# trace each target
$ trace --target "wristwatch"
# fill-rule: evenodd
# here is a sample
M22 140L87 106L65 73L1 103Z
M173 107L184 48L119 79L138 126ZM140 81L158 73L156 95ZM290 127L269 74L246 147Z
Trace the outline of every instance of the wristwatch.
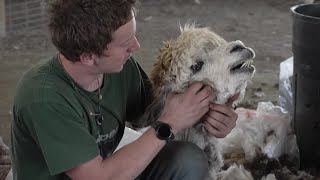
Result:
M171 126L165 123L163 123L159 121L155 121L151 124L151 128L152 127L155 129L157 138L159 138L161 140L166 140L168 142L174 140L174 135L171 129Z

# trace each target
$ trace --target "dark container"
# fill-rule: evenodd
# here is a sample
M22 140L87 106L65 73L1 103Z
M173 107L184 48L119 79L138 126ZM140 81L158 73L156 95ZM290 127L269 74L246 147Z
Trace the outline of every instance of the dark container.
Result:
M294 120L293 118L295 132L297 136L297 141L300 153L300 165L301 169L313 169L313 172L320 172L320 4L303 4L301 5L293 6L291 9L293 20L293 35L292 46L294 61Z

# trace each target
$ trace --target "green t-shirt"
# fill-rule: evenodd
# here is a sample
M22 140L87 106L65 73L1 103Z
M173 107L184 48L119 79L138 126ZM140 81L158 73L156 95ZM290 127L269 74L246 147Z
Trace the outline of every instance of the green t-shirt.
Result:
M104 119L103 123L100 127L94 119L98 116L90 115L90 111L97 112L99 108L98 92L89 92L83 89L74 82L73 85L55 56L48 60L42 62L28 70L18 84L16 95L14 101L12 126L11 135L11 155L14 177L15 180L53 180L70 179L63 172L88 161L100 154L104 158L113 153L122 137L126 121L134 123L142 114L148 103L148 88L145 87L146 83L146 76L137 63L131 57L126 63L122 71L116 74L109 74L104 76L104 81L100 91L102 98L100 108L100 112Z

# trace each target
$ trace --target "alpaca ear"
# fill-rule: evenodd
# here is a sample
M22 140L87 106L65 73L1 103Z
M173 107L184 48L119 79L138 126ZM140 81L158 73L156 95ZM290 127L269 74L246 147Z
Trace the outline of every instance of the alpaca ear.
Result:
M207 53L208 53L214 50L215 46L212 42L206 42L203 48L204 52Z
M170 93L171 89L164 87L163 87L161 91L158 93L153 101L148 107L143 115L139 121L137 125L140 127L145 127L150 125L150 124L158 119L162 113L165 103L167 96Z

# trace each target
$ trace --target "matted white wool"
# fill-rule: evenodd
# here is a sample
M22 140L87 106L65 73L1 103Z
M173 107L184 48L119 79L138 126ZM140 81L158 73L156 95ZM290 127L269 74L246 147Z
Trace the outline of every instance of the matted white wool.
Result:
M289 139L295 137L288 135L291 130L290 123L290 117L287 112L283 111L283 109L277 106L275 106L270 102L259 102L257 110L237 109L238 116L237 125L227 137L220 140L221 145L223 153L227 153L243 151L247 160L252 160L260 150L270 158L277 158L281 155L288 152L287 147L290 146L295 149L297 148L297 144L289 144L286 142L293 142Z

